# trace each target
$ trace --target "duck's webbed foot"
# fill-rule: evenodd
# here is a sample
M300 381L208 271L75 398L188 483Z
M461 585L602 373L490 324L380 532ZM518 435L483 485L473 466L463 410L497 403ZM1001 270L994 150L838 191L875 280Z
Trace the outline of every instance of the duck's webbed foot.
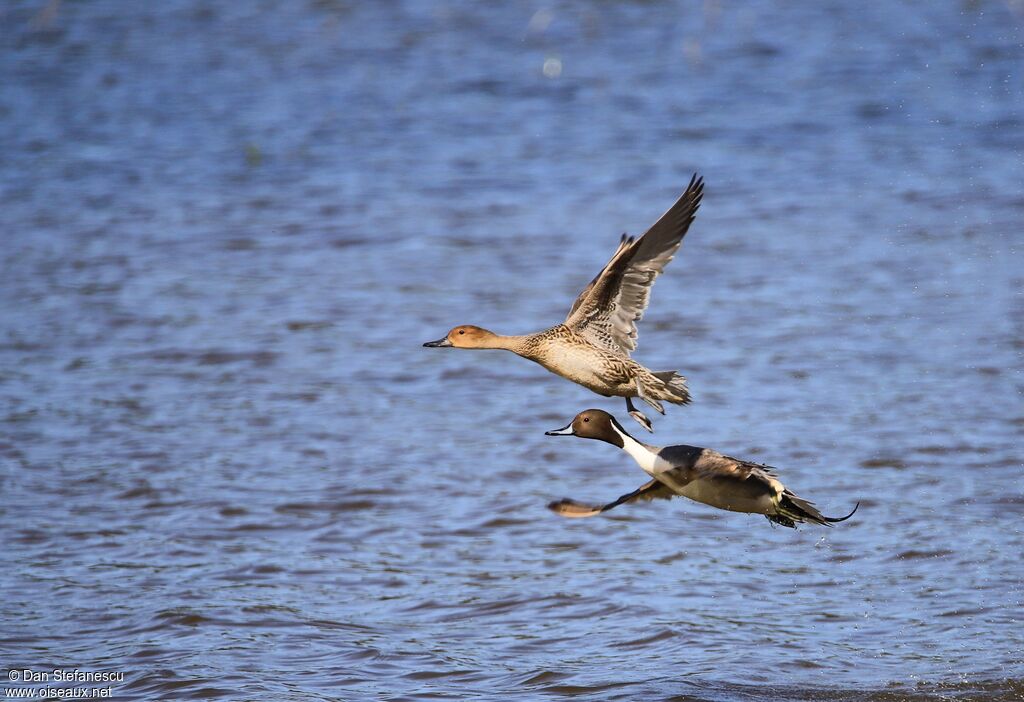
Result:
M626 400L628 414L649 432L653 433L653 427L651 421L640 411L632 403L631 398L627 397Z

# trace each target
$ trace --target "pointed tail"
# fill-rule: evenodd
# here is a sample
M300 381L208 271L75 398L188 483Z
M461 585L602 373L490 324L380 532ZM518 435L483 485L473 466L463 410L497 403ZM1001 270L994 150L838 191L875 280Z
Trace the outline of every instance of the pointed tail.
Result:
M858 501L852 511L846 515L842 517L835 518L831 517L823 517L827 522L832 523L837 523L842 522L852 517L859 507L859 501Z
M832 526L832 524L847 520L859 509L859 501L850 513L842 517L829 517L822 515L812 503L797 496L788 490L784 492L777 508L777 515L770 515L769 519L785 526L795 527L796 523L810 522L825 526ZM781 517L781 520L773 520L773 516Z

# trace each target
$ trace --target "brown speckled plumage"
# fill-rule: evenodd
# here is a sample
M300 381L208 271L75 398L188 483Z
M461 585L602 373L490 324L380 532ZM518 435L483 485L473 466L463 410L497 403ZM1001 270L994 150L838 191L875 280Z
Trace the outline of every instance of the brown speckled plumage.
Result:
M592 343L581 334L565 325L561 324L546 330L523 337L510 337L518 340L510 349L522 356L538 363L550 371L604 396L638 397L637 384L639 382L646 398L681 404L689 403L689 394L672 388L648 369L632 359Z
M467 325L453 328L446 337L424 346L508 350L538 363L553 373L579 384L601 395L624 397L631 415L651 431L650 421L632 405L631 398L639 398L659 412L664 413L662 402L685 405L691 401L685 377L673 371L651 371L629 357L636 347L636 322L641 319L648 304L651 286L678 249L699 207L703 193L703 181L695 175L684 193L668 211L640 238L624 237L609 262L576 299L563 323L536 333L522 336L502 336L478 327Z

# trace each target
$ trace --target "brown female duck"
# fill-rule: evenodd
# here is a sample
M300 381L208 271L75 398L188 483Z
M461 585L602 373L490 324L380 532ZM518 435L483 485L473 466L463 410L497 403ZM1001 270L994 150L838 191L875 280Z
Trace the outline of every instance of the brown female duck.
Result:
M624 397L630 415L649 431L653 431L650 420L633 405L632 398L639 398L664 415L663 402L684 405L691 401L685 377L674 371L652 371L630 358L637 345L637 323L648 306L651 286L679 248L700 204L703 192L703 180L694 174L682 197L640 238L623 236L613 257L577 298L563 323L533 334L507 337L473 325L457 326L441 339L423 344L427 347L507 350L538 363L548 370L604 396Z

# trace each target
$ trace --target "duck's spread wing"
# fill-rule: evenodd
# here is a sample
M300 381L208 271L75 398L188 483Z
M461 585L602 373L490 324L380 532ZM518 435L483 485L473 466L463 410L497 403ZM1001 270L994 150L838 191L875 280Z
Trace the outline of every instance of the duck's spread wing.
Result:
M594 343L617 353L628 355L636 348L637 338L636 322L641 320L649 302L650 289L654 281L672 259L695 216L703 195L703 180L695 174L684 193L668 211L639 239L623 236L618 248L608 263L581 293L573 304L565 324L587 337Z
M669 499L676 494L669 488L655 480L651 480L632 492L622 496L610 503L603 505L589 505L567 498L549 503L548 508L560 515L566 517L574 518L591 517L611 509L621 504L638 501L647 501L658 498Z

